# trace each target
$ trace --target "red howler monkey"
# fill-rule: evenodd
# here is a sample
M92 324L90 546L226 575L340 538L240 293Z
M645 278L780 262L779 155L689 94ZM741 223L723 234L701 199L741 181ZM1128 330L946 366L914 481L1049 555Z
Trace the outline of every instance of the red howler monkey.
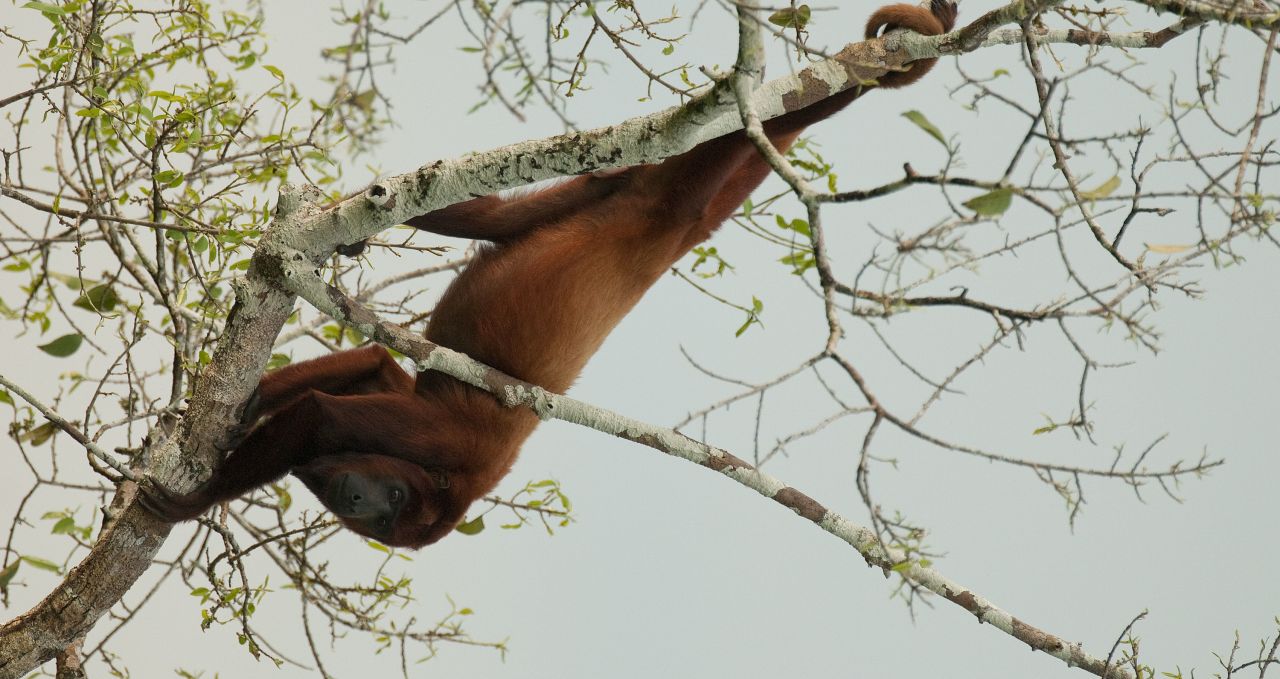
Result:
M428 323L427 339L554 392L566 390L610 331L669 267L734 213L770 170L740 130L706 142L659 164L632 167L613 174L580 176L546 190L513 198L481 197L410 219L407 224L439 234L491 241L443 294ZM170 522L195 518L211 506L293 473L351 530L393 546L419 547L436 542L455 528L472 502L491 490L510 468L521 445L539 421L528 409L507 409L489 394L435 371L407 375L381 346L374 344L286 367L265 376L244 410L244 429L268 416L239 443L201 489L176 497L154 487L142 495L144 505ZM932 0L930 11L906 4L880 8L868 21L866 37L874 37L883 29L904 28L932 36L952 30L957 6L949 0ZM842 109L861 92L855 87L764 123L765 132L778 150L786 150L806 127ZM932 58L880 77L879 87L899 87L915 81L934 65Z

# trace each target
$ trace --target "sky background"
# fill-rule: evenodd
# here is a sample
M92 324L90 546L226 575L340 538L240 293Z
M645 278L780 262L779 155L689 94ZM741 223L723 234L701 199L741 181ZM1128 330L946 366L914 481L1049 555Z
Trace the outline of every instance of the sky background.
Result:
M1181 484L1178 503L1151 487L1140 500L1121 482L1088 481L1085 508L1071 529L1062 500L1026 470L977 461L884 431L875 452L898 463L874 468L876 499L927 527L938 570L1019 617L1103 656L1133 615L1151 612L1138 628L1144 661L1162 671L1191 670L1208 677L1238 631L1247 652L1275 628L1280 609L1276 432L1277 335L1280 331L1280 251L1253 243L1244 266L1195 272L1206 293L1201 301L1160 293L1161 353L1138 352L1116 332L1083 336L1098 359L1135 363L1090 377L1099 446L1062 433L1032 437L1046 412L1060 417L1071 409L1080 360L1052 327L1035 327L960 380L963 396L946 399L921 425L956 441L1027 457L1091 466L1110 464L1113 444L1139 448L1167 432L1150 466L1207 453L1228 461L1205 479ZM896 582L867 567L852 548L743 487L700 468L586 429L553 421L537 430L500 492L556 477L574 502L576 522L551 537L536 529L457 535L416 554L403 569L417 581L411 614L425 621L446 615L452 601L475 610L466 627L477 640L508 640L509 654L445 644L414 676L555 677L733 676L1084 677L936 598L912 614L892 596ZM738 269L714 289L732 300L763 299L766 323L735 339L741 317L670 276L660 281L594 358L570 395L645 421L668 424L737 390L701 376L681 355L681 348L708 368L750 381L767 380L822 346L821 306L758 242L730 224L713 241ZM944 61L928 79L904 91L872 94L813 130L846 189L869 187L900 176L903 161L931 173L946 159L938 144L898 115L916 108L961 142L965 173L987 178L1004 166L1025 125L994 106L968 112L954 61ZM481 67L458 28L445 25L397 53L396 66L380 75L396 121L372 169L347 169L348 187L433 160L561 132L553 117L534 110L524 124L492 105L471 114ZM229 677L304 677L310 670L256 663L236 644L231 626L200 632L198 602L171 584L112 645L137 677L169 676L176 667ZM849 417L765 469L855 522L866 522L853 480L865 420ZM849 273L874 243L868 229L913 231L947 214L937 191L917 188L877 202L824 209L837 267ZM882 326L896 349L939 378L990 338L991 321L971 312L936 311L903 315ZM322 94L319 50L343 39L317 2L268 2L268 31L277 36L268 59L303 87ZM1028 304L1063 286L1049 248L1038 258L1009 258L960 279L982 298ZM1159 120L1159 111L1103 79L1075 89L1066 129L1082 136ZM642 102L644 83L622 64L573 99L570 115L583 129L616 122L671 105L669 100ZM906 383L864 326L849 319L847 347L886 402L912 413L921 387ZM44 398L54 395L46 375L70 369L9 328L0 370ZM766 432L786 432L820 419L831 407L812 381L766 396ZM726 67L734 57L732 22L712 5L673 59ZM307 661L293 594L280 589L260 609L256 622L287 655ZM324 663L337 677L398 672L396 653L375 656L368 638L340 639ZM1260 42L1237 31L1225 97L1239 97L1238 119L1252 109ZM709 420L708 441L750 459L755 401ZM818 15L814 44L835 47L857 37L872 5L860 2ZM1195 41L1186 36L1155 54L1132 77L1161 84L1190 67ZM1007 67L1024 97L1031 89L1015 47L1000 47L962 57L964 71L982 75ZM330 545L337 573L365 574L378 555L351 535ZM26 610L57 582L53 574L24 569L5 620ZM1177 213L1143 228L1141 239L1159 243L1191 242L1192 214ZM0 516L9 517L30 481L18 473L0 475ZM1011 234L1044 227L1043 220L1015 207L1000 223ZM4 2L0 24L32 27L39 15ZM56 554L63 544L34 530L21 538L28 549ZM1073 158L1077 172L1112 172L1106 157ZM372 262L378 276L423 263L383 257ZM26 74L4 66L0 94L25 87ZM1131 6L1133 26L1162 26L1166 22ZM1079 63L1083 49L1056 46L1066 69ZM961 19L971 19L997 5L967 2ZM776 44L771 53L774 77L788 68ZM4 441L0 460L16 464L14 444ZM38 511L66 504L47 491ZM318 346L298 344L294 359L313 356ZM168 547L184 543L192 527L180 527ZM0 273L0 295L19 283ZM12 46L0 44L0 63L11 63ZM1159 179L1176 187L1184 183L1170 170ZM1273 119L1261 137L1277 137ZM434 2L410 10L425 16Z

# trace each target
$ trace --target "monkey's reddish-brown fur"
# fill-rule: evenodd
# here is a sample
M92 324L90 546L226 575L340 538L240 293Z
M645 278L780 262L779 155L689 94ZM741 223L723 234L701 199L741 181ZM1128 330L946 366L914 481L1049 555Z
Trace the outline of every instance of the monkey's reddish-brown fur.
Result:
M544 191L508 199L485 196L411 219L408 224L436 233L491 241L446 291L432 314L425 337L555 393L567 389L608 334L659 277L735 212L770 170L741 131L702 144L664 162L605 175L581 176ZM529 410L504 408L490 395L435 371L407 375L380 346L373 345L285 367L264 377L245 415L246 428L262 417L270 417L240 442L203 488L178 498L153 489L146 504L171 521L196 517L213 505L294 472L328 506L346 474L405 486L408 496L392 527L380 532L358 521L343 519L351 529L398 546L421 547L441 539L457 525L472 502L491 490L510 468L521 445L538 421ZM945 32L955 23L955 4L934 0L930 11L905 4L878 9L867 25L869 37L882 28L907 28L930 35ZM840 110L861 93L858 87L764 123L766 133L777 148L785 151L807 126ZM930 59L879 79L881 87L899 87L917 80L933 63Z

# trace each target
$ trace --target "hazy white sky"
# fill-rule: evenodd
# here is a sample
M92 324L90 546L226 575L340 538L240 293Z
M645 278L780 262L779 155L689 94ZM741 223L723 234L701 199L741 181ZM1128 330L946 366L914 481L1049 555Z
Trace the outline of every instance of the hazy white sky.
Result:
M1071 532L1062 501L1028 471L974 461L889 432L877 440L876 453L899 463L873 472L877 499L931 529L927 545L946 554L936 567L1020 617L1104 656L1123 625L1144 608L1151 614L1139 628L1144 661L1162 671L1196 668L1206 677L1239 629L1246 650L1274 631L1280 604L1274 524L1280 463L1273 444L1280 316L1279 252L1257 245L1245 266L1198 272L1207 294L1200 302L1161 293L1162 352L1156 357L1135 351L1116 334L1085 336L1098 359L1136 364L1091 377L1100 447L1067 435L1032 436L1043 415L1070 411L1079 359L1052 328L1029 329L1023 352L1011 343L956 385L966 393L930 412L923 425L952 439L1040 459L1098 466L1110 463L1113 443L1141 447L1166 432L1160 460L1226 455L1227 466L1179 488L1180 505L1150 487L1141 502L1121 483L1088 482L1085 511ZM417 582L412 614L426 621L446 614L449 598L476 611L466 626L476 639L509 640L510 655L449 645L413 675L509 677L796 676L918 677L1087 676L1026 647L941 600L912 616L890 596L895 586L839 541L733 482L652 451L563 423L549 423L536 432L503 489L554 476L574 501L578 522L551 537L531 529L455 536L414 555L406 570ZM814 297L742 231L727 226L714 242L739 268L716 292L732 299L762 298L766 324L734 339L741 318L671 277L660 282L608 341L571 394L651 423L669 423L734 391L700 376L680 355L680 346L709 368L752 381L769 378L821 346L822 314ZM959 77L945 61L929 79L906 91L872 94L814 131L844 188L867 187L898 176L903 161L931 173L945 160L939 146L898 115L916 108L961 140L966 172L989 177L1022 137L1023 123L990 106L975 114L947 96ZM395 70L382 75L400 129L390 132L377 171L398 172L441 158L561 131L550 116L534 113L524 125L493 106L470 114L481 69L456 29L444 27L398 54ZM223 676L311 676L307 670L253 663L226 627L200 632L197 603L172 585L113 644L137 677L168 676L176 666ZM770 464L768 471L859 523L865 518L853 483L864 422L850 418ZM831 206L825 214L838 264L850 271L866 259L868 228L911 231L944 215L936 193L923 188L868 205ZM885 326L897 349L940 376L990 337L990 321L959 312L921 312L898 318ZM306 88L319 77L317 50L340 39L315 2L269 2L272 62ZM644 88L623 64L573 99L570 115L585 128L623 120L673 102L640 102ZM1076 90L1069 131L1132 129L1141 115L1112 84L1095 80L1096 88ZM1061 282L1035 280L1043 263L1024 259L995 263L968 284L1016 305ZM766 422L784 432L820 419L830 407L810 385L766 397ZM733 31L718 9L707 8L695 39L679 53L694 64L731 63ZM6 341L0 369L49 397L41 376L69 368L38 353L30 336ZM292 657L306 658L298 625L293 594L282 590L267 599L256 622ZM366 639L340 641L325 666L339 677L399 671L396 653L374 656ZM754 401L710 421L708 440L750 458ZM833 46L857 37L870 4L821 14L817 42ZM1141 54L1153 65L1134 76L1163 84L1171 71L1188 69L1195 39L1186 36L1158 54ZM1006 66L1029 92L1015 47L964 56L965 71L981 75ZM333 545L334 567L362 574L376 555L352 535ZM25 571L6 619L28 608L55 583L53 575ZM894 385L902 371L870 363L865 369L889 402L918 398L916 385ZM1 475L0 516L10 516L27 480ZM1169 242L1187 241L1192 215L1174 214L1160 223ZM1251 110L1257 71L1251 64L1230 85ZM1239 65L1257 63L1259 44L1239 32ZM30 25L34 12L0 8L0 24ZM882 355L872 336L850 320L851 339ZM1072 69L1083 50L1059 46L1054 52ZM1000 225L1012 234L1030 227L1013 211ZM1080 157L1078 167L1109 172L1106 158ZM7 68L4 91L17 90L26 75ZM969 19L997 5L989 2L962 8ZM0 459L13 466L12 444L0 442ZM1163 24L1135 10L1137 26ZM18 283L0 273L0 296ZM57 497L37 503L39 511L60 507ZM379 274L404 263L375 261ZM373 175L350 172L352 188ZM1262 137L1277 136L1271 119Z

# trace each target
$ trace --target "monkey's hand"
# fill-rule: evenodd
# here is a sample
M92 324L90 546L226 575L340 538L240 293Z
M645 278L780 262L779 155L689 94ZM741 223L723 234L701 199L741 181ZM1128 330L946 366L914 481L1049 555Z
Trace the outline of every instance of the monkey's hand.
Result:
M211 505L202 489L183 495L176 495L161 486L149 476L146 483L139 485L138 501L149 511L158 517L171 523L175 523L195 518L204 513Z
M369 240L366 239L355 243L336 246L336 252L341 255L353 258L362 255L366 249Z
M257 421L261 417L260 406L261 402L260 387L256 387L243 406L237 423L229 427L222 438L213 442L213 446L221 452L225 453L236 449L245 439L253 429Z

